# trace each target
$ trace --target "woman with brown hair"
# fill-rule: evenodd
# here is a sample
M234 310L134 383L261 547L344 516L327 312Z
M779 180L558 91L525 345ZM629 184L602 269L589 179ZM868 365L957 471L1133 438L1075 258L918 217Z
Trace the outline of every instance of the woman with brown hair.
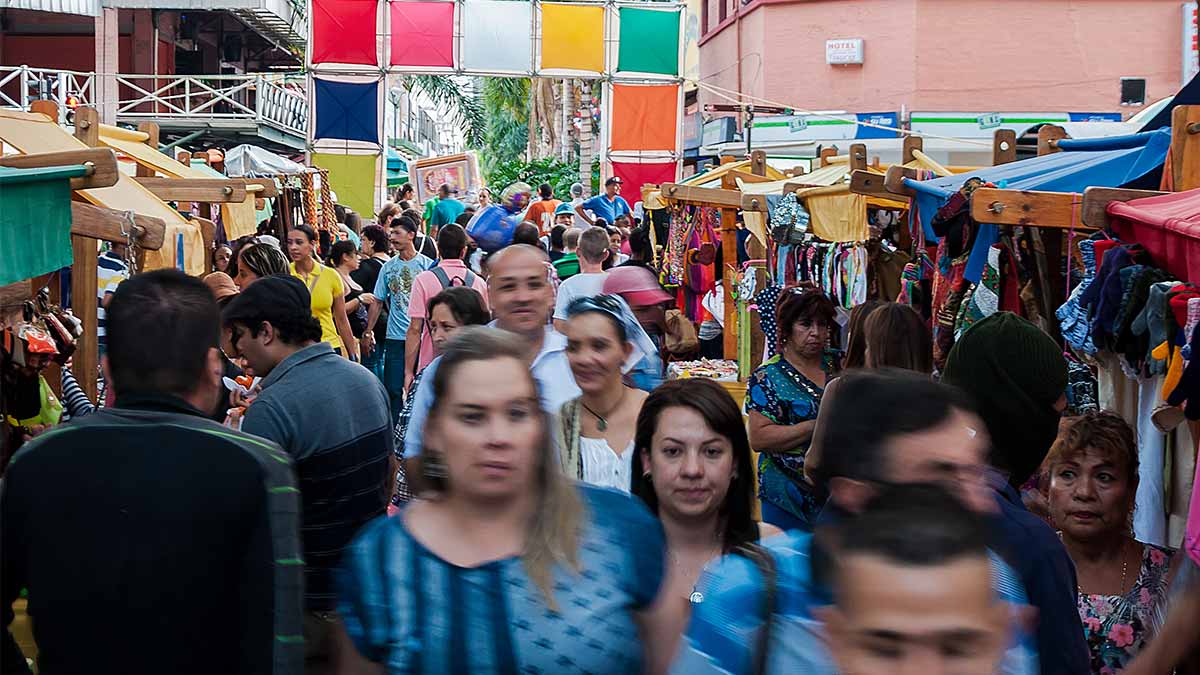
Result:
M559 470L550 439L550 430L530 368L528 342L498 329L476 327L464 329L449 342L433 379L434 404L425 427L424 479L430 490L406 505L398 516L381 518L366 526L346 554L340 612L360 653L393 672L418 673L507 672L636 672L662 669L670 655L657 652L662 641L640 639L640 635L658 635L660 621L657 601L663 573L662 528L642 506L618 492L572 483Z
M862 324L861 337L862 360L860 367L868 369L892 368L913 371L928 375L932 373L932 346L929 328L920 315L910 306L898 303L883 303L870 310ZM822 437L819 431L825 422L819 413L816 422L816 430L813 443L809 450L804 468L804 478L823 495L826 487L818 477L823 451L820 441L814 440ZM825 401L836 395L839 381L835 380L829 383L825 390Z
M804 479L803 470L826 383L835 366L829 344L836 313L833 303L822 291L809 288L793 288L785 291L776 311L781 353L754 371L748 383L746 405L749 415L750 442L759 453L759 496L761 500L763 520L785 530L796 529L810 531L823 502Z
M847 326L847 335L846 352L842 364L844 369L848 370L862 367L864 363L866 347L866 341L864 333L864 325L868 316L877 308L886 303L876 300L869 300L852 308Z
M1173 550L1139 542L1132 536L1132 515L1139 480L1137 448L1134 431L1118 414L1105 411L1088 413L1076 419L1060 434L1047 460L1051 476L1048 499L1051 518L1075 566L1078 585L1077 605L1091 655L1093 673L1120 671L1134 658L1162 626L1168 599L1168 587L1182 556L1176 556Z
M672 626L664 632L673 642L685 629L691 603L704 600L695 589L700 573L710 561L748 544L780 532L777 527L753 520L754 482L751 453L740 409L728 392L714 381L696 378L671 380L657 387L646 399L637 418L635 440L636 456L631 489L660 520L666 534L668 561L663 593Z

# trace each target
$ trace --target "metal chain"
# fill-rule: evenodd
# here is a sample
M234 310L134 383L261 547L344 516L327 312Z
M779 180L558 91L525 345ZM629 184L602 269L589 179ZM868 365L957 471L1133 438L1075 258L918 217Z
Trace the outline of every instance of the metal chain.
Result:
M135 243L136 229L135 214L131 209L124 212L124 219L121 224L121 234L124 236L126 245L125 254L125 261L131 276L137 273L137 257L134 249Z

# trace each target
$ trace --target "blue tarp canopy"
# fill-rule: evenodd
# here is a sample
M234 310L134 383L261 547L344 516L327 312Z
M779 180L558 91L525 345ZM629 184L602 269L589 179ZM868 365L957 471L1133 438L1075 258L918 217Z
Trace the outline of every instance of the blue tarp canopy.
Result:
M931 222L937 210L970 178L978 178L1004 189L1081 193L1088 187L1126 187L1161 169L1171 142L1170 129L1161 129L1156 131L1107 138L1089 139L1064 139L1057 142L1061 152L927 181L905 180L905 184L916 192L914 213L919 215L926 239L931 242L939 241L933 232ZM987 250L997 240L998 232L995 225L981 225L966 271L967 281L978 282L986 259Z

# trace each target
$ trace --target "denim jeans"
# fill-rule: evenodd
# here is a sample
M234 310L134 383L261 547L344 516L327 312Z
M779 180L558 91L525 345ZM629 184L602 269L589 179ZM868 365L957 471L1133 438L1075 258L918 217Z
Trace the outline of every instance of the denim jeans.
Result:
M384 343L384 362L383 366L384 372L383 382L390 400L392 423L395 424L403 407L403 389L405 378L405 340L386 339Z
M370 371L383 383L384 381L384 363L383 346L377 345L369 354L365 354L362 358L361 364Z

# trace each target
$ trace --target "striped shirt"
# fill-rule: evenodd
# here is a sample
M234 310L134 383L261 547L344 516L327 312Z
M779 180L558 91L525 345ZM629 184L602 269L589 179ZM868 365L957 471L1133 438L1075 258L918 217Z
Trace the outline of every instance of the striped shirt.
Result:
M22 447L10 465L0 495L0 605L0 672L13 675L30 672L7 627L13 620L12 603L26 587L40 673L118 672L131 675L167 673L193 675L234 672L296 674L303 671L302 606L302 563L298 531L299 503L291 460L276 444L222 427L182 400L163 395L122 396L113 408L96 411L46 433Z
M362 526L385 512L394 477L388 475L393 436L388 396L379 380L370 371L337 355L327 343L317 343L291 354L272 369L262 382L262 392L245 413L242 431L276 441L296 462L303 509L301 530L305 562L305 600L308 611L332 611L336 604L332 576L341 560L343 550Z
M129 268L127 263L119 256L110 251L99 256L97 264L98 282L97 286L98 304L97 316L98 320L97 327L98 344L106 344L106 311L104 304L106 295L113 293L121 282L129 278Z

